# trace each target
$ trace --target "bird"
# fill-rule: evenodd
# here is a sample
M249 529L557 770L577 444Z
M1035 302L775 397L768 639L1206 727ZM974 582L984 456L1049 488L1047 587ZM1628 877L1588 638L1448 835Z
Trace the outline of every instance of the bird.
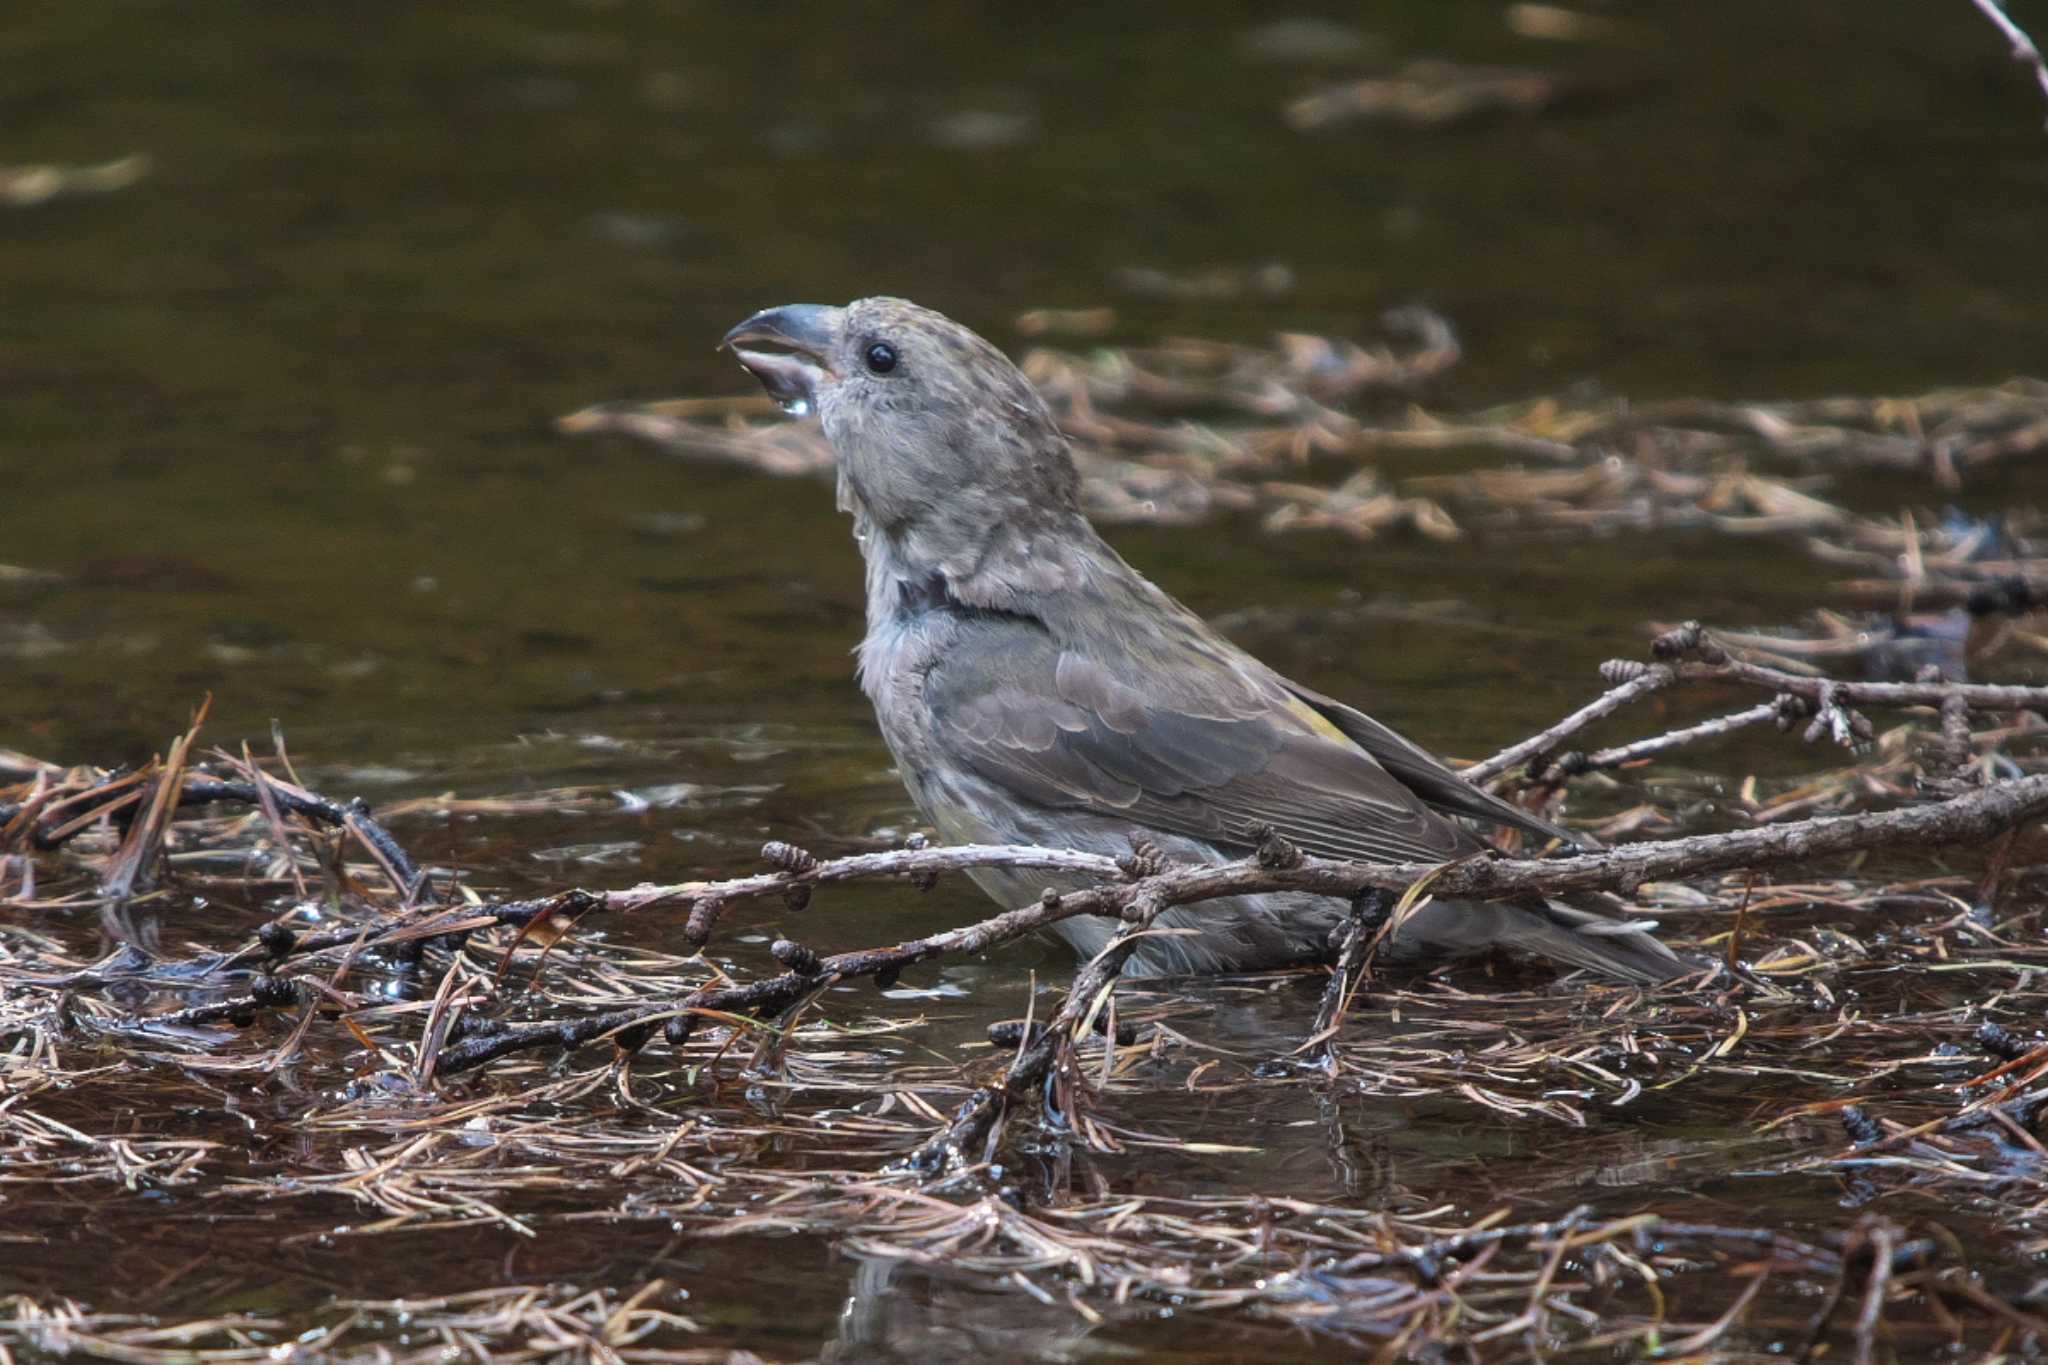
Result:
M816 416L836 459L838 506L850 515L865 567L866 623L856 674L915 807L948 842L1034 845L1118 856L1147 841L1169 862L1220 863L1245 857L1274 833L1313 856L1441 863L1487 850L1473 823L1512 826L1546 839L1571 839L1566 831L1467 782L1423 748L1355 708L1284 677L1233 643L1127 563L1085 517L1073 453L1041 394L999 348L946 315L903 299L877 295L843 305L793 304L762 309L730 329L721 343L788 413ZM1429 901L1404 919L1389 945L1398 955L1461 957L1504 945L1624 982L1651 983L1682 975L1690 966L1638 921L1533 897L1515 904ZM1341 898L1272 892L1169 908L1128 959L1127 975L1172 976L1250 972L1322 958L1349 908ZM1011 908L1078 884L1057 874L986 866L969 874L989 896ZM1085 958L1101 952L1117 929L1101 916L1074 916L1053 926Z

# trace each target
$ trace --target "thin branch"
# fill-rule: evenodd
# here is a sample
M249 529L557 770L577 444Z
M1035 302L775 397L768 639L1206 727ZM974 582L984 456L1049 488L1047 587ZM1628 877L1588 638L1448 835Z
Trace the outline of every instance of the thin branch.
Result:
M1659 635L1652 648L1662 663L1612 660L1600 669L1610 690L1547 729L1461 771L1462 778L1479 786L1525 762L1551 753L1569 736L1644 696L1679 683L1696 684L1734 683L1767 689L1775 694L1775 702L1558 765L1565 775L1608 767L1775 717L1787 725L1794 717L1786 697L1805 703L1812 718L1805 737L1811 742L1825 732L1849 747L1869 738L1869 722L1845 708L1861 705L1961 707L1971 711L2048 710L2048 687L1937 682L1893 683L1858 682L1790 672L1738 659L1695 621Z
M442 1053L437 1070L445 1076L512 1052L550 1045L571 1046L695 1010L775 1010L811 991L853 977L888 980L908 966L947 954L976 953L1075 916L1093 914L1146 923L1166 908L1228 897L1294 890L1347 899L1375 890L1399 893L1426 877L1437 900L1503 900L1604 891L1628 893L1642 884L1860 852L1983 842L2022 823L2048 816L2048 774L2036 774L1965 793L1948 800L1884 812L1824 818L1641 844L1551 860L1471 859L1449 865L1369 863L1303 857L1282 867L1256 857L1226 864L1174 866L1139 877L1042 899L983 921L892 947L837 954L748 985L701 990L677 1003L663 1002L566 1022L509 1026L453 1044ZM693 894L732 899L738 886L748 895L767 895L804 879L841 881L858 874L883 879L928 866L934 854L951 853L953 867L995 866L1050 851L996 846L965 846L947 850L903 850L820 863L802 873L780 873L722 883L693 883ZM675 888L647 888L630 893L646 904L676 899ZM1119 861L1100 857L1096 864L1126 878Z
M1973 0L1976 6L2002 34L2010 45L2012 59L2018 63L2030 66L2044 97L2048 99L2048 63L2032 40L2007 14L2000 0Z
M1423 862L1379 863L1304 857L1292 866L1272 866L1255 857L1223 864L1182 865L1133 881L1118 859L1027 848L970 845L941 850L904 850L820 863L807 871L612 894L642 905L696 894L727 900L773 893L798 882L898 876L935 867L934 854L947 854L950 867L1016 866L1045 867L1054 859L1068 870L1119 879L1120 884L1101 885L1024 908L953 934L973 938L952 947L973 952L1010 936L1010 926L1037 928L1079 914L1123 915L1134 905L1157 896L1168 906L1238 895L1299 891L1348 898L1373 889L1399 893L1426 876L1437 899L1513 899L1525 896L1632 890L1641 883L1856 852L1879 847L1904 848L1986 840L2012 826L2048 814L2048 773L2009 780L1944 801L1882 812L1820 818L1750 829L1633 844L1557 859L1473 859L1446 866Z
M1781 719L1786 712L1782 701L1775 700L1732 713L1619 746L1602 749L1589 754L1573 752L1560 756L1539 775L1567 777L1624 766L1635 761L1698 741L1722 736L1761 722Z
M1129 869L1117 859L1087 853L1019 845L998 846L916 847L821 861L800 848L773 840L762 849L764 858L782 870L745 878L665 885L645 884L620 891L592 893L604 910L629 913L680 902L691 907L687 938L701 947L729 902L771 895L785 895L804 887L902 876L925 886L939 874L989 866L1064 873L1095 882L1125 877Z
M1168 902L1148 895L1133 902L1121 932L1079 970L1055 1018L1016 1058L999 1087L983 1087L957 1108L946 1129L923 1144L900 1164L926 1178L987 1159L1000 1139L1001 1126L1013 1108L1062 1075L1080 1081L1071 1064L1075 1038L1096 1008L1097 999L1113 988L1129 958ZM1086 1082L1063 1086L1065 1102L1060 1106L1060 1118L1070 1127L1078 1116L1073 1111Z
M1953 700L1977 711L2048 710L2048 687L1940 682L1912 683L1864 682L1798 674L1730 658L1712 662L1688 662L1677 665L1677 680L1688 683L1739 682L1821 703L1831 698L1835 703L1853 705L1938 707Z
M180 809L225 802L263 806L265 792L278 808L301 816L314 823L347 831L362 843L408 903L417 898L425 880L400 843L372 818L369 805L358 798L342 804L250 768L251 780L237 781L186 771L181 777L176 804ZM50 827L47 819L28 830L28 844L41 851L57 848L96 822L99 815L119 815L116 802L132 803L137 773L116 774L88 789L67 795L59 804L68 815L61 825ZM69 812L101 795L111 798L84 815L73 817ZM18 815L21 807L0 803L0 828ZM226 755L239 769L242 762Z
M1355 899L1336 936L1339 940L1335 963L1308 1039L1298 1050L1305 1055L1306 1063L1334 1078L1338 1072L1335 1043L1356 992L1370 974L1372 957L1394 910L1394 899L1386 892L1375 892Z
M510 1053L546 1046L574 1047L622 1030L703 1012L778 1011L810 992L847 979L872 978L885 986L908 967L940 956L979 953L1080 913L1112 913L1085 901L1071 905L1056 895L966 926L950 929L891 947L855 950L823 957L784 954L796 964L783 973L741 986L707 987L677 1001L662 1001L567 1021L498 1026L482 1021L440 1054L437 1074L451 1075ZM760 888L758 878L742 879L756 896L779 892L801 875L823 880L849 880L861 864L868 878L898 875L898 866L875 871L872 860L887 857L913 866L936 854L968 855L949 860L955 867L1029 865L1004 860L1050 852L1001 846L966 846L955 849L902 850L890 855L865 855L819 864L808 874L776 874L781 880ZM499 910L531 916L533 903L516 903L502 907L476 906L472 917L485 921ZM1115 861L1103 858L1110 876L1121 876Z
M1620 682L1603 695L1536 735L1509 746L1491 757L1462 770L1460 775L1468 782L1480 785L1508 771L1524 761L1550 751L1571 735L1642 697L1671 685L1677 678L1672 669L1664 665L1652 665Z

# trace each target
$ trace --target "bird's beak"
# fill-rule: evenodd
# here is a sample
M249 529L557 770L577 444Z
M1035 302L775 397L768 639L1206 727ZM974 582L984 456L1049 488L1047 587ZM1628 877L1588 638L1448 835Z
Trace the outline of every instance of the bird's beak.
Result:
M731 329L721 342L779 403L811 405L815 401L819 384L832 374L829 358L836 347L845 310L823 305L793 304L762 310ZM758 349L764 345L780 349Z

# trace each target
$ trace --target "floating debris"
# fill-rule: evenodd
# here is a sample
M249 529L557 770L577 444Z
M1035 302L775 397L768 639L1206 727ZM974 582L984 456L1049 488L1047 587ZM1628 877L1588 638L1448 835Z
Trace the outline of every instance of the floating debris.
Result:
M1036 131L1037 119L1028 112L985 109L963 109L935 117L928 124L928 135L933 145L959 151L987 151L1019 145L1029 140Z
M1031 337L1058 335L1086 337L1102 335L1114 329L1117 324L1117 314L1113 308L1104 306L1078 309L1035 309L1024 312L1013 319L1012 326L1020 335Z
M1290 102L1283 111L1288 124L1299 131L1315 131L1357 122L1384 121L1420 128L1440 127L1500 113L1530 115L1550 107L1571 87L1562 79L1537 71L1468 66L1432 59L1412 62L1391 76L1356 80L1320 89Z
M1273 262L1249 268L1219 267L1190 273L1174 272L1148 266L1130 266L1117 269L1114 277L1119 287L1135 296L1168 299L1180 302L1212 302L1247 297L1277 297L1292 293L1296 283L1294 271L1283 263Z
M0 563L0 586L42 586L64 581L64 575L53 571Z
M1556 5L1524 2L1509 5L1504 18L1508 28L1518 36L1547 41L1593 41L1616 38L1625 31L1615 20Z
M1270 21L1244 32L1239 39L1240 48L1247 55L1261 60L1298 63L1343 62L1369 55L1376 43L1356 29L1327 19L1298 16Z
M131 154L98 165L68 166L51 164L0 166L0 207L17 208L36 207L61 198L112 193L130 188L148 174L153 166L147 155Z

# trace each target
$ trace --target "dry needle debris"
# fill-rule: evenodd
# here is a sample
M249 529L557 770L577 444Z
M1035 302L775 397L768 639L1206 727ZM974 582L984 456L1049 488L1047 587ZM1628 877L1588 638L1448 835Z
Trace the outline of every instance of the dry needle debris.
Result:
M294 1358L379 1360L401 1365L424 1365L459 1357L505 1362L582 1360L667 1362L671 1365L749 1365L757 1356L721 1348L695 1349L677 1345L699 1330L691 1319L667 1306L673 1287L658 1278L619 1296L599 1291L566 1294L554 1285L510 1285L461 1294L386 1301L338 1300L320 1323L304 1330L277 1318L239 1312L165 1326L141 1315L91 1312L71 1301L46 1304L19 1295L0 1300L0 1350L11 1346L54 1357L74 1356L160 1365L183 1361L269 1361ZM407 1340L392 1350L388 1327L393 1322L405 1324Z
M288 754L201 748L199 719L148 767L118 773L0 753L1 1191L64 1186L174 1192L223 1211L304 1206L344 1240L476 1227L517 1244L653 1222L688 1240L823 1235L880 1278L913 1270L1055 1307L1088 1333L1167 1309L1298 1329L1399 1354L1454 1343L1484 1354L1570 1347L1713 1351L2033 1349L2048 1329L2029 1298L2032 1225L2048 1202L2048 1045L2034 1031L2048 994L2040 825L2048 809L2048 688L1985 683L1861 681L1689 624L1659 635L1649 661L1610 664L1598 698L1472 772L1588 829L1584 850L1546 859L1530 848L1440 868L1322 862L1271 838L1254 859L1213 869L1031 849L907 847L832 859L771 843L761 872L667 886L579 887L508 900L460 868L418 864L405 847L421 805L380 813L309 788ZM609 1290L494 1285L397 1304L335 1301L311 1316L217 1315L137 1323L102 1305L17 1296L0 1311L0 1346L147 1361L238 1360L276 1352L469 1350L485 1359L725 1359L745 1342L706 1328L685 1287L649 1280ZM1386 924L1422 896L1569 890L1613 896L1699 962L1691 979L1649 992L1470 964L1401 975L1373 960ZM1162 908L1256 886L1347 893L1358 907L1328 967L1216 982L1118 983L1118 964ZM818 938L859 937L829 907L856 882L918 891L971 865L1033 860L1086 874L1096 886L903 942L829 953L785 935L762 955L731 940L752 906L805 907ZM982 1047L932 1047L930 1006L897 1007L904 975L980 953L1068 914L1111 914L1124 929L1051 1009L1032 1001ZM1421 1109L1525 1133L1578 1133L1569 1165L1478 1167L1458 1207L1410 1187L1383 1116ZM1837 761L1728 778L1718 801L1662 756L1759 725ZM1311 1092L1332 1176L1263 1190L1255 1114ZM146 1131L111 1117L150 1086L203 1108L267 1094L263 1161L232 1123ZM1852 1207L1793 1227L1764 1225L1727 1188L1735 1180L1805 1182ZM1588 729L1697 695L1710 716L1626 742L1574 749ZM1233 1164L1236 1192L1176 1193L1159 1164ZM1217 1022L1259 1007L1287 1021L1285 1035L1233 1036Z

